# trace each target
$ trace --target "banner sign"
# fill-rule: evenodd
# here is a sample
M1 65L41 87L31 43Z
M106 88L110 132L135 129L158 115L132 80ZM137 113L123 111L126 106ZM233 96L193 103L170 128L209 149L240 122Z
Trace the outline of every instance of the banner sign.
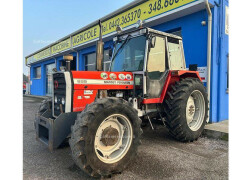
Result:
M161 14L177 8L192 2L196 1L198 0L150 0L133 8L114 17L104 22L102 22L102 29L103 35L106 35L115 32L117 26L124 28L134 24L139 20L146 20ZM97 24L95 27L91 28L80 33L75 36L73 36L73 46L76 46L99 37L99 31L100 33L99 27Z
M73 46L77 46L78 45L94 39L99 37L100 31L99 25L97 25L93 27L78 34L72 37L72 42Z
M26 58L26 64L29 63L29 64L45 58L51 55L50 48L48 48L30 57Z
M147 20L172 10L183 6L193 2L197 1L199 0L149 0L132 8L106 21L102 22L102 29L103 35L107 35L116 31L116 27L119 26L123 28L126 28L134 24L139 20ZM71 45L71 40L70 38L51 47L51 55L57 53L61 52L72 47L74 47L98 38L100 32L99 25L95 25L95 26L81 32L77 34L72 37L72 43ZM30 65L29 59L29 57L27 60Z
M118 25L123 28L127 27L137 22L139 19L143 21L151 18L161 14L177 8L195 1L198 1L196 0L150 0L139 5L108 20L102 23L103 29L103 35L105 35L111 33L115 31Z
M52 46L51 49L51 54L53 54L64 51L65 50L71 48L71 39L69 38L65 40L61 42L60 42L57 44Z

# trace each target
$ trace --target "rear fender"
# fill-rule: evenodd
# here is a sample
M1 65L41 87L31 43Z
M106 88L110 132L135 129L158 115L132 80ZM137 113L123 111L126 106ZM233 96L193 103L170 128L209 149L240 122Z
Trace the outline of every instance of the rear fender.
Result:
M158 98L148 99L144 99L142 103L144 104L148 104L163 103L164 100L167 93L167 92L171 90L171 85L174 85L176 81L180 81L182 79L190 77L197 78L201 81L201 79L198 72L196 71L185 71L187 70L172 71L170 70L168 74L168 76L165 82L165 84L162 91L161 96Z
M200 76L199 77L199 72L197 71L191 71L182 70L178 71L174 71L170 72L172 73L172 76L178 76L180 79L189 77L198 78L201 82L202 80Z

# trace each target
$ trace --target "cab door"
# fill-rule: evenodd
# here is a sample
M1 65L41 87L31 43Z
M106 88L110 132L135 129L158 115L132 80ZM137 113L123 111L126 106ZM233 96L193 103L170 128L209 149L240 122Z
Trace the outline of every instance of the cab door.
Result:
M147 63L146 76L146 94L144 97L148 99L155 98L159 98L161 94L164 85L167 77L168 67L166 51L166 38L164 37L156 36L155 39L154 47L150 47L150 45L149 44L148 53Z

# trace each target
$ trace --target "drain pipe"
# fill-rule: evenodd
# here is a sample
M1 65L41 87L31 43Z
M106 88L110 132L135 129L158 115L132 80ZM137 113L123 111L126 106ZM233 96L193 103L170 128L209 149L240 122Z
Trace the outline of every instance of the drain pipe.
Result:
M211 49L212 33L212 14L209 4L208 0L204 0L204 1L208 16L208 27L207 44L207 86L208 102L208 106L209 108L207 122L209 122L210 118L210 92L211 76Z

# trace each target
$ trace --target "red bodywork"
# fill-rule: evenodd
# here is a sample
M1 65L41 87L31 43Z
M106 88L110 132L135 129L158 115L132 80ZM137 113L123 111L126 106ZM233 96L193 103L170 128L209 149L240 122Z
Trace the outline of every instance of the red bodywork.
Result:
M76 112L84 110L85 106L91 103L95 100L98 90L133 90L133 74L129 72L112 72L90 71L72 71L73 81L73 112ZM162 103L165 97L166 93L169 89L169 87L177 81L180 81L181 78L192 77L201 79L197 71L192 71L181 70L177 71L169 71L167 78L160 97L151 99L144 99L142 103L147 104ZM119 77L124 77L125 75L125 79ZM112 80L110 76L113 76ZM132 78L126 78L130 76ZM113 77L116 76L116 79ZM105 76L102 75L105 74Z
M72 71L73 80L74 84L73 97L73 112L82 111L85 107L86 105L91 103L95 100L98 90L129 90L133 89L133 74L129 72L112 72L92 71ZM110 75L116 76L116 80L115 78L111 79ZM105 74L106 74L105 77L100 75ZM126 78L125 79L121 78L120 79L121 76ZM126 77L131 77L130 79ZM124 76L120 75L123 74Z
M148 99L144 99L142 103L146 104L163 103L163 101L165 97L166 93L169 89L176 81L180 81L180 79L190 77L199 78L201 82L202 81L200 77L198 72L196 71L185 71L187 70L172 71L170 70L164 86L160 97L158 98Z

